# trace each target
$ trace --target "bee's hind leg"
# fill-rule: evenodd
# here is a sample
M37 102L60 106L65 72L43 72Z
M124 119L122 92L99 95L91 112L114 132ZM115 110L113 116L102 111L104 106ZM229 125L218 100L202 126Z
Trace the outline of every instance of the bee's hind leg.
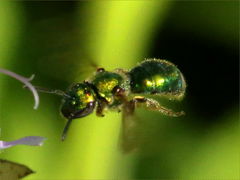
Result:
M137 106L145 105L146 108L153 111L158 111L167 116L176 117L177 117L181 116L185 114L183 111L177 112L172 111L172 110L165 107L161 105L160 104L159 102L153 99L147 98L140 96L135 96L132 100L136 105Z

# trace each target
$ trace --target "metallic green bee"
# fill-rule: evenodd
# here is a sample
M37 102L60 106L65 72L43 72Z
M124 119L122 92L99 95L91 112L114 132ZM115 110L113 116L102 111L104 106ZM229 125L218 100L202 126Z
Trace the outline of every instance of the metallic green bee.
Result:
M111 109L123 112L123 126L129 127L132 126L129 120L136 106L143 105L149 110L158 111L168 116L177 117L183 115L185 112L175 112L162 106L156 100L144 97L147 95L164 96L170 99L180 99L184 96L186 85L183 75L177 67L169 61L157 59L149 59L144 61L129 71L126 71L122 69L117 69L111 72L110 71L106 71L102 68L98 68L97 72L90 78L81 83L77 83L73 85L65 92L57 90L53 91L48 91L48 93L54 93L63 96L63 101L61 109L61 112L68 121L64 129L62 136L62 140L64 140L69 126L73 119L81 118L86 116L96 110L96 116L104 116L104 111ZM127 132L122 134L128 136ZM123 129L123 131L128 131Z

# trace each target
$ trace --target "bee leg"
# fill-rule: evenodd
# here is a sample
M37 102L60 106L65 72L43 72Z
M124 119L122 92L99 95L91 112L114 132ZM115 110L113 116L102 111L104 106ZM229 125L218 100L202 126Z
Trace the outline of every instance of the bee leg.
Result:
M185 114L183 111L177 112L172 111L172 110L165 107L161 105L160 104L159 102L153 99L147 98L141 96L137 96L135 97L134 97L132 101L136 103L137 106L145 105L147 109L154 111L158 111L167 116L176 117L177 117L181 116Z
M115 98L120 99L123 101L125 101L126 100L125 89L122 88L118 86L115 86L112 91L113 94Z
M99 100L97 106L96 111L96 115L100 117L104 117L104 113L103 113L106 106L107 105L106 102Z
M56 89L52 90L52 89L45 88L37 86L34 86L37 91L40 92L51 94L59 95L60 96L69 97L69 95L67 95L64 91Z

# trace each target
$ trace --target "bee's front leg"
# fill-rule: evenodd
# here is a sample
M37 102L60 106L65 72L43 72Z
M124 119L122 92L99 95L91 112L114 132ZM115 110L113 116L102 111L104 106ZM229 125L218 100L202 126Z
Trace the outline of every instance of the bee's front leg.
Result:
M107 103L105 101L101 100L99 100L97 104L96 113L96 115L100 117L104 117L105 116L104 113L103 114L105 107L106 109Z
M159 102L153 99L147 98L140 96L135 96L131 101L135 103L136 107L137 106L145 105L146 108L153 111L158 111L167 116L176 117L177 117L181 116L185 114L183 111L177 112L172 111L172 110L165 107L161 105L160 104Z

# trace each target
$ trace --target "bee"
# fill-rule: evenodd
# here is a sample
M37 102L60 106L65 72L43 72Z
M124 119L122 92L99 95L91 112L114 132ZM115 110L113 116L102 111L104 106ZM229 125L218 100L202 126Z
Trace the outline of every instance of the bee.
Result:
M153 95L152 97L160 96L173 100L181 100L184 95L186 87L186 83L183 75L177 67L172 63L168 61L159 59L147 59L142 62L130 70L116 69L113 71L107 71L103 68L98 68L94 75L88 79L82 82L71 85L66 91L54 90L49 90L38 88L39 91L61 95L63 99L61 110L62 115L68 120L62 134L62 140L64 140L70 125L74 119L82 118L96 111L96 115L102 117L104 116L104 112L108 110L122 111L123 123L123 136L128 142L132 138L129 129L134 126L134 122L130 121L136 107L143 106L150 111L158 111L163 114L168 116L177 117L184 115L183 111L179 112L175 112L163 106L155 99L146 97L148 95Z

